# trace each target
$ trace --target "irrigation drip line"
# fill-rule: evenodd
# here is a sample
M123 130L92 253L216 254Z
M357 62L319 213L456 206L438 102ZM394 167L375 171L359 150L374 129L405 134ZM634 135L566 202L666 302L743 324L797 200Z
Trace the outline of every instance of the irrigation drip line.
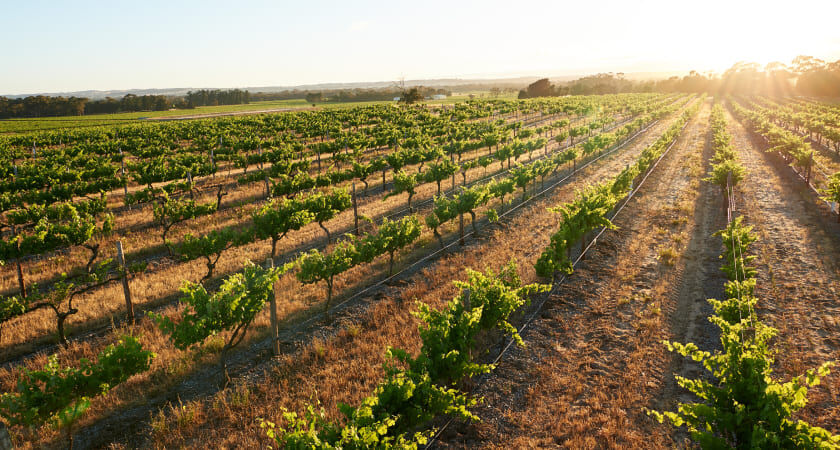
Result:
M744 264L738 265L739 260L743 261L742 244L740 238L733 233L730 237L732 248L733 267L735 271L735 275L736 281L743 281L747 279ZM734 197L734 187L731 183L731 179L727 179L727 184L726 188L727 196L727 227L731 224L734 219L735 210ZM752 306L748 304L750 316L749 317L750 324L755 327L753 320L754 312ZM740 307L738 307L739 321L743 321L743 316ZM739 302L743 299L740 287L737 293ZM741 330L741 339L745 341L744 330ZM739 278L739 268L741 277ZM737 248L736 245L736 238L737 240Z

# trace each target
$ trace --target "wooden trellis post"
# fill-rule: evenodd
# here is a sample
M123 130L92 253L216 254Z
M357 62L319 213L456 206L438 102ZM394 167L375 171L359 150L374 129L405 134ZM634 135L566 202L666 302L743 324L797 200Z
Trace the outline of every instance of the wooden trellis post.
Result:
M7 429L5 425L0 421L0 450L13 450L14 448L11 438Z
M124 159L123 157L120 158L121 166L121 176L124 180L126 176L125 168ZM127 181L126 181L123 187L124 187L124 196L126 197L128 196ZM124 155L120 147L119 152L120 156Z
M277 312L277 304L275 286L273 284L271 294L269 297L270 319L270 324L272 340L272 351L274 356L279 356L280 352L279 331ZM266 262L269 268L274 268L274 262L272 258L268 258Z
M352 202L354 217L354 232L358 237L359 233L358 215L357 204L357 198L355 184L354 182L352 185Z
M128 269L126 265L123 248L121 241L117 241L116 244L117 257L118 263L122 272L122 276L121 276L124 293L124 298L126 303L127 313L127 318L130 323L134 325L134 318L135 318L130 289L128 281Z
M465 245L464 236L464 216L462 212L459 216L459 245L461 246Z

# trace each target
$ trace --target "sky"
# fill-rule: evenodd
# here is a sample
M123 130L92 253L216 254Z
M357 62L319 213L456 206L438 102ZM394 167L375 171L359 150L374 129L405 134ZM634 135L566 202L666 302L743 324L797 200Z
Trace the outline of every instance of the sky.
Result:
M681 0L515 1L430 1L419 2L359 0L350 1L180 0L105 1L27 0L0 0L0 43L0 94L191 87L237 87L284 86L333 82L387 81L405 79L583 75L601 72L722 71L737 61L788 62L801 53L830 61L840 59L840 0L759 1L711 0L690 2Z

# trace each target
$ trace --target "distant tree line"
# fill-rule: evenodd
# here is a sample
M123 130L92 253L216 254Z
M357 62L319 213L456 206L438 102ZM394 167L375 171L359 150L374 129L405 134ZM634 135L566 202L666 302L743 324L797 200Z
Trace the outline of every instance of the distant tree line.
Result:
M173 100L163 95L146 95L138 96L129 94L120 99L108 97L102 100L88 101L85 106L84 111L85 114L97 114L140 111L162 111L170 109L173 105Z
M25 118L67 116L78 116L88 114L98 114L143 111L158 111L167 110L173 107L184 107L188 106L182 101L161 95L144 95L140 96L129 94L120 99L106 97L105 99L92 101L86 98L74 97L31 96L15 99L0 97L0 119L11 118Z
M395 88L366 88L323 90L289 90L269 93L263 92L258 92L251 95L251 99L255 101L296 99L304 98L308 103L339 102L388 101L402 96L402 90ZM451 91L446 89L418 86L416 91L423 97L428 97L434 95L452 95Z
M204 89L196 91L189 91L184 98L185 102L191 107L244 104L250 103L251 95L249 91L237 89L225 90L209 90Z
M88 114L101 114L144 111L162 111L174 108L179 109L189 109L198 106L240 104L249 102L249 92L236 89L231 90L209 90L189 91L185 97L173 97L161 95L140 95L128 94L120 99L109 97L99 100L92 100L81 97L58 97L38 95L12 99L0 96L0 119L64 116L78 116Z
M86 98L73 97L52 97L39 95L16 99L11 99L4 97L0 97L0 118L32 117L55 116L62 116L83 115L85 111Z
M840 97L840 60L829 63L810 56L798 56L789 64L771 62L763 67L756 63L740 62L732 66L720 76L705 75L694 72L683 78L674 77L660 82L659 89L665 91L732 93L747 94L761 94L779 96L801 95L819 97Z
M720 75L699 73L694 71L683 77L674 76L665 80L651 81L635 81L625 79L623 73L602 73L555 85L546 78L538 80L519 91L519 98L532 98L550 96L606 94L630 92L705 92L717 94L760 94L780 96L789 96L794 95L835 97L840 96L840 60L830 63L808 56L798 56L789 65L778 62L770 63L763 67L755 63L739 62Z
M404 103L410 105L422 100L424 96L421 91L418 87L412 87L412 88L402 93L399 99L399 102Z

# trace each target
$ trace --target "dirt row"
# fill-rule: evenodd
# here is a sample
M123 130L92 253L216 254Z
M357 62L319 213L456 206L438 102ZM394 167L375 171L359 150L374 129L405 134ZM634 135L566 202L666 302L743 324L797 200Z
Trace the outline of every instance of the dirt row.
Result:
M758 275L756 294L759 300L757 313L762 320L778 329L776 375L787 380L827 361L840 360L840 262L837 257L840 252L840 225L813 193L775 153L765 153L764 143L755 138L728 112L729 128L741 160L748 172L740 187L744 201L737 207L760 238L754 245ZM809 393L809 404L802 412L800 417L836 433L840 432L840 372L836 367L831 375Z
M684 256L698 247L712 246L709 229L716 225L713 215L717 207L699 181L710 152L708 142L709 104L705 104L687 126L671 150L615 220L618 230L606 232L570 277L554 288L541 312L523 332L526 348L511 348L493 373L473 392L486 400L476 411L482 422L474 424L456 422L443 432L435 447L452 448L489 447L493 448L554 447L589 448L664 448L679 445L670 431L645 415L644 408L669 407L671 371L686 373L689 369L674 361L661 343L663 339L687 338L709 341L710 329L701 323L707 313L701 293L680 290L684 280L708 264L708 259ZM690 323L695 330L677 337L673 328L686 329Z

